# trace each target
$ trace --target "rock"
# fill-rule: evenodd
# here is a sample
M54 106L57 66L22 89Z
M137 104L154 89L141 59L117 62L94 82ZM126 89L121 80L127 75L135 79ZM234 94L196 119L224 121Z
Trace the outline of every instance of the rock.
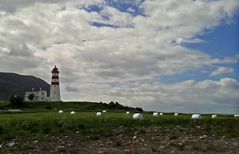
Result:
M66 152L66 150L65 146L57 146L56 151L61 152Z
M38 140L34 140L36 141L33 141L33 143L38 143Z
M172 140L177 139L177 136L175 135L171 135L173 136L169 136L169 140L170 138Z
M124 137L124 135L120 134L117 136L120 138Z
M137 137L138 136L134 136L133 139L136 139Z
M8 145L9 147L13 147L16 143L14 142L10 142Z
M177 153L175 152L177 151L173 150L169 152L171 153L169 154L172 154Z
M207 135L203 135L198 138L202 139L207 138Z
M69 147L73 146L69 143L69 144L66 145Z
M236 142L233 143L234 146L238 146L238 143Z
M178 124L176 127L181 129L182 127L181 128Z

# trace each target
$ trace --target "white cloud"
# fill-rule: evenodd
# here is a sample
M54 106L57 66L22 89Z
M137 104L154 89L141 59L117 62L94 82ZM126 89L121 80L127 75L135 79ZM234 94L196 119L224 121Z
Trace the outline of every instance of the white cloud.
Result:
M193 70L197 70L201 71L206 67L213 67L218 64L230 64L238 62L237 58L231 57L227 57L219 59L201 51L197 51L186 48L181 44L204 42L196 37L203 34L206 29L212 29L223 21L228 20L235 14L239 7L239 0L233 0L207 1L201 0L196 1L184 0L147 0L140 6L144 15L133 16L129 13L120 11L108 5L104 1L98 0L60 1L36 1L22 0L17 3L10 3L10 1L0 0L0 12L7 12L0 16L0 56L1 60L0 71L16 72L26 74L33 74L49 82L50 76L49 72L55 64L60 67L63 99L92 100L115 100L119 99L123 102L132 103L143 105L142 100L149 102L147 108L157 106L157 102L159 101L169 106L180 100L182 104L190 95L180 97L180 92L176 98L170 96L170 91L162 91L159 98L157 93L146 94L134 95L137 91L137 88L133 89L130 87L132 83L136 84L138 88L157 82L155 88L160 87L162 83L158 83L158 78L162 76L173 75ZM98 5L104 9L101 12L87 11L83 8L93 4ZM105 24L114 25L120 28L104 27L96 27L91 24L94 22ZM121 93L117 88L124 88L128 95L123 97ZM179 88L192 83L178 84ZM169 85L164 85L165 89L174 87ZM210 101L216 103L216 99ZM103 17L108 16L107 20ZM119 95L114 94L115 91ZM193 94L190 98L194 98Z
M78 88L76 87L74 87L67 85L66 88L67 91L72 92L78 92Z
M208 76L216 76L224 74L229 74L234 72L234 69L229 67L219 67L216 69L212 71L214 72L210 72L212 73Z
M83 83L80 85L78 85L79 90L79 94L82 100L88 100L108 102L112 101L117 101L124 104L129 105L135 105L135 103L145 109L158 111L183 112L201 112L199 113L218 112L224 113L231 112L239 112L239 106L238 102L239 98L239 82L233 79L229 78L224 78L218 81L207 80L198 82L191 80L176 83L172 84L163 84L158 82L148 83L133 83L125 85L125 84L118 83L118 87L114 87L98 84L100 83ZM69 99L77 99L77 97Z

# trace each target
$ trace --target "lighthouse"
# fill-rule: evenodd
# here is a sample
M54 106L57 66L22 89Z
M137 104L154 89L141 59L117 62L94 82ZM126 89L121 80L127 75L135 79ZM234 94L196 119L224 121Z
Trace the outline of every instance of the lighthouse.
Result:
M60 93L59 78L59 72L57 67L55 66L52 71L51 74L52 72L52 78L50 92L50 101L61 101L60 98Z

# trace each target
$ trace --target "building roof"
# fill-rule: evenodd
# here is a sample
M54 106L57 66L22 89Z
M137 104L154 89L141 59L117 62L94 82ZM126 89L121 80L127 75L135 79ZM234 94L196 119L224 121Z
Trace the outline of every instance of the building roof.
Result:
M58 68L55 66L52 71L52 73L59 73Z

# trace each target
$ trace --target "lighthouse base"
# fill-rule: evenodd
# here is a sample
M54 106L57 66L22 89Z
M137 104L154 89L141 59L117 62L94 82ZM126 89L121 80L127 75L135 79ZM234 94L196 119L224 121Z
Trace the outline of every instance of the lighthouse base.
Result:
M50 97L49 101L61 101L60 98L60 89L59 85L51 85L50 92Z

